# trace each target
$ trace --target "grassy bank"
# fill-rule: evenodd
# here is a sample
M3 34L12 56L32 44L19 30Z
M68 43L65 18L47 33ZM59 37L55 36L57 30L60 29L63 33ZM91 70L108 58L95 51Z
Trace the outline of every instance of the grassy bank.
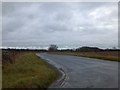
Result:
M16 55L18 56L13 59L15 59L14 61L16 62L12 63L4 63L3 66L3 70L2 74L3 74L2 80L2 84L3 88L46 88L54 81L58 78L58 73L54 68L49 65L43 60L36 56L34 52L23 52L25 53L20 53Z
M120 52L116 51L103 51L99 52L51 52L49 53L59 54L66 55L79 56L83 57L94 58L107 60L114 61L120 61L119 57L118 59L118 53Z

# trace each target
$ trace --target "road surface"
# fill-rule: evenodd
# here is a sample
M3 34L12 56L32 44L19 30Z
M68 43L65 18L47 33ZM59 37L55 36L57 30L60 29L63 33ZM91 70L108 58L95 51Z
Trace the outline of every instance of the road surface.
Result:
M52 54L42 53L43 54L38 54L40 57L46 60L52 64L56 67L58 68L62 68L66 74L66 79L65 77L64 84L60 87L63 88L118 88L118 62L107 61L103 60L87 58L80 57L74 56L57 55Z

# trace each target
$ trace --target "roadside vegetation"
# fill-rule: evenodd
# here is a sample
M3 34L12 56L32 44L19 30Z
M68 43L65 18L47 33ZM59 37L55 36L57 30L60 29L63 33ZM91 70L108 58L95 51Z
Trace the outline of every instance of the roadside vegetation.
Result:
M120 52L116 51L106 51L92 52L69 52L71 51L67 52L63 51L64 52L48 52L52 54L52 53L55 54L67 55L78 56L83 57L94 58L106 60L115 61L119 61L120 63L120 59L118 57L118 53Z
M85 46L74 49L69 49L61 50L57 50L58 47L55 45L51 45L49 51L49 53L57 54L66 55L78 56L83 57L94 58L101 59L105 60L118 61L120 62L120 59L117 57L119 57L120 49L116 49L115 47L112 49L101 49L97 47L91 47Z
M27 51L21 52L23 51L3 51L2 54L3 54L2 57L3 64L2 69L2 88L43 88L41 89L46 88L53 82L58 78L59 74L55 68L54 68L43 60L35 55L36 52Z
M50 45L50 46L47 51L43 49L39 50L19 49L3 49L2 52L2 87L5 88L46 88L59 77L59 74L57 70L47 63L42 59L36 56L35 54L38 52L45 52L53 54L68 55L84 57L93 58L101 59L105 60L118 61L120 62L119 55L120 50L118 49L101 49L97 47L81 47L76 49L72 49L58 50L58 46L56 45Z

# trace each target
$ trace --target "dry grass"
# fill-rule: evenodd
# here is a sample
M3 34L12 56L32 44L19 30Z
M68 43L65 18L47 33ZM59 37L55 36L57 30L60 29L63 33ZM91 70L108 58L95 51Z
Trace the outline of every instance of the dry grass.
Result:
M95 58L107 60L116 61L120 61L120 59L118 57L118 51L103 51L99 52L51 52L57 54L67 55L80 56L84 57Z
M3 69L2 73L3 75L2 80L3 78L2 83L3 83L2 86L4 88L46 88L54 81L58 78L58 72L52 67L43 60L36 56L34 52L28 52L20 53L16 52L16 56L12 59L10 59L14 61L14 63L12 62L13 63L8 63L8 62L3 64ZM11 55L11 53L9 57L13 56ZM15 53L14 54L15 56ZM13 60L14 59L16 60Z

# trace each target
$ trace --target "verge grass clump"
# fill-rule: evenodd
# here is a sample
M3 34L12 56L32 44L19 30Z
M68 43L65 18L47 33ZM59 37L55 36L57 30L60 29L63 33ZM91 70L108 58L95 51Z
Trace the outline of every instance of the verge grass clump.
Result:
M3 84L3 88L46 88L54 81L58 78L58 73L56 69L52 67L43 60L35 55L35 53L27 52L28 53L20 54L18 58L16 58L15 63L8 63L5 65L4 63L3 73L3 77L1 78L3 78L2 82Z

